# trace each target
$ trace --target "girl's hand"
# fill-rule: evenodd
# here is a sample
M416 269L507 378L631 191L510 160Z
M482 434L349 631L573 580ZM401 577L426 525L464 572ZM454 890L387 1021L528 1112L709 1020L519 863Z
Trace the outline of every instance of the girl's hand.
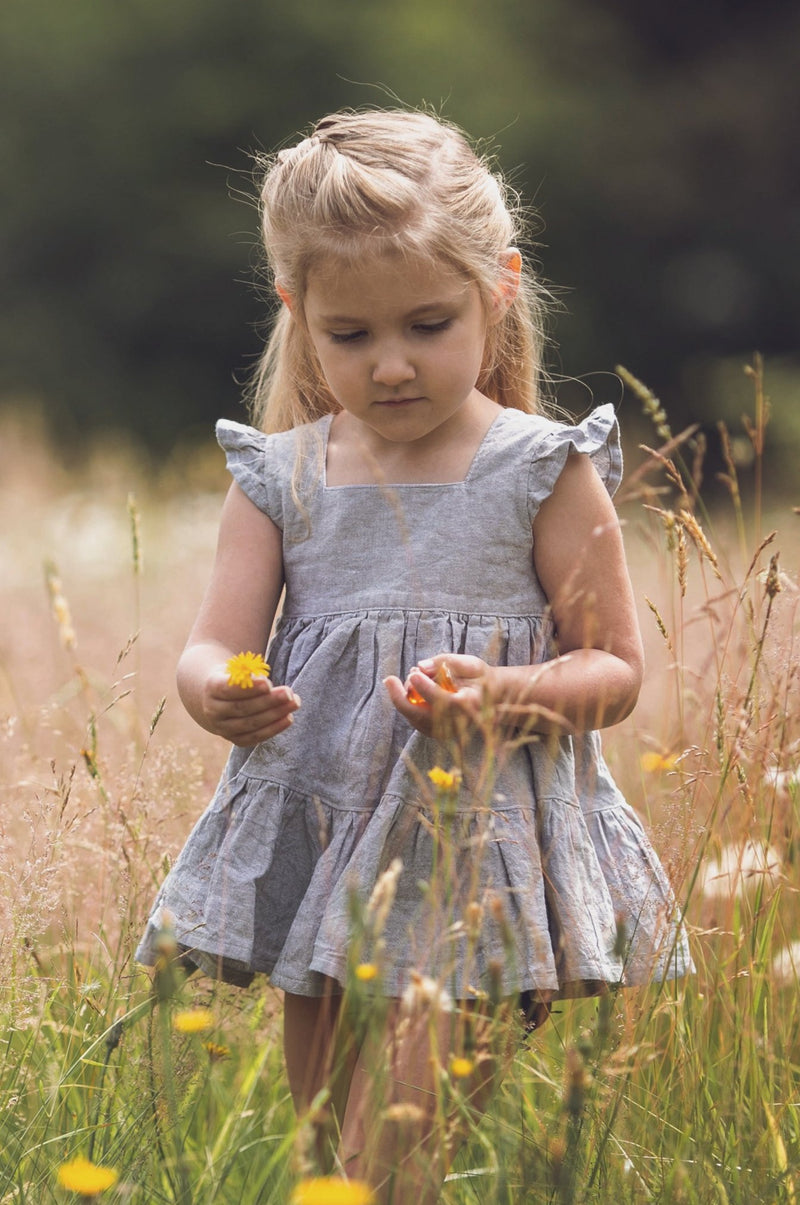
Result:
M213 669L204 683L200 700L203 728L239 746L251 747L271 738L290 726L293 721L293 714L300 706L300 698L287 686L275 686L265 677L254 677L252 686L245 688L229 685L227 667L223 663Z
M460 732L478 721L485 703L491 670L487 663L474 656L459 654L441 654L421 662L410 673L405 683L393 675L383 681L393 705L416 729L425 735L441 739ZM436 684L434 680L437 672L444 662L447 666L456 689L453 693ZM422 699L422 703L412 703L408 696L411 689Z

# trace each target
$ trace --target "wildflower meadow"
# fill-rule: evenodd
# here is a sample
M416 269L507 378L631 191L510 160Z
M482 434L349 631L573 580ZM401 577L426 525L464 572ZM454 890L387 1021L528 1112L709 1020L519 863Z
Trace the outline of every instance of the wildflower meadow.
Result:
M99 444L78 473L61 464L32 417L5 417L0 432L0 544L2 623L0 638L0 1018L0 1205L37 1205L82 1200L150 1205L369 1205L370 1189L318 1164L317 1140L331 1107L324 1091L307 1116L295 1117L282 1067L280 994L260 976L244 990L183 973L172 962L169 930L154 978L131 958L156 888L212 792L227 750L184 715L174 689L174 667L208 577L226 476L214 447L148 468L123 447ZM703 1205L795 1205L800 1191L800 899L798 892L800 781L800 492L772 481L765 449L769 415L761 364L747 366L753 400L740 430L689 431L674 431L659 401L629 373L624 407L648 417L648 441L627 449L627 474L618 500L647 650L647 682L634 715L603 737L608 762L625 795L643 817L674 884L697 972L688 978L555 1005L550 1020L525 1039L513 1015L487 1020L503 1034L466 1026L461 1044L438 1067L445 1205L509 1205L525 1202ZM348 1008L355 1032L365 1041L380 1007L381 917L392 902L389 878L365 915L356 913ZM481 1124L470 1113L470 1092L487 1050L499 1040L511 1051L508 1070ZM413 986L415 1017L446 1007L446 984L422 977ZM415 1141L411 1110L383 1105L377 1075L374 1107ZM429 787L445 805L459 781L445 764Z

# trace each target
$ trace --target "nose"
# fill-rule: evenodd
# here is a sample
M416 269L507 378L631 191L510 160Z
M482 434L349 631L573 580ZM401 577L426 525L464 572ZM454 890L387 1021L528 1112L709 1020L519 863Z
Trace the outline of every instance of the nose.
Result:
M392 341L379 346L377 352L372 374L372 378L375 383L390 387L397 387L408 381L413 380L416 375L415 369L403 345L399 342Z

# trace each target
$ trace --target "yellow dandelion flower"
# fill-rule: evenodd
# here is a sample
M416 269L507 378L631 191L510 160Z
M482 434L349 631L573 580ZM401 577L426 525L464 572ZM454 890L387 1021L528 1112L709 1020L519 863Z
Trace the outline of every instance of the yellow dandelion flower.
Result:
M345 1180L335 1177L320 1177L302 1180L296 1187L291 1197L291 1205L374 1205L375 1199L373 1192L367 1184L361 1181Z
M249 651L237 654L226 662L226 669L228 673L228 684L246 689L253 686L254 677L269 677L270 667L261 655Z
M91 1197L112 1187L118 1181L118 1174L114 1169L96 1165L84 1157L79 1156L59 1167L57 1174L58 1184L67 1190L86 1197Z
M651 774L668 771L673 769L677 762L677 757L673 755L666 756L653 751L647 751L641 755L640 764L642 771L647 774Z
M210 1010L203 1008L195 1008L175 1013L173 1020L173 1028L177 1031L184 1034L197 1034L211 1029L214 1024L214 1017Z
M369 982L375 979L379 975L378 967L373 963L359 963L355 969L355 978L362 982Z
M449 772L445 771L440 766L436 766L427 773L430 780L436 788L445 791L450 791L456 789L460 781L460 774L456 769Z
M468 1058L461 1056L453 1056L450 1061L450 1074L457 1079L465 1079L472 1075L475 1068L474 1062Z
M230 1057L230 1048L224 1045L217 1044L211 1041L203 1042L203 1047L208 1053L210 1061L219 1061Z

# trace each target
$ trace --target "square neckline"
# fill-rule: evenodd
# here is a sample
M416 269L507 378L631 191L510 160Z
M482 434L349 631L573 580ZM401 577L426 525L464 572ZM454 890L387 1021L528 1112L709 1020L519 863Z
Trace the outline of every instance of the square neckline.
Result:
M342 490L431 489L462 487L468 483L486 447L501 421L509 412L510 407L503 407L493 419L480 441L463 478L455 481L443 482L386 482L346 483L338 485L329 485L327 475L327 460L329 436L334 414L325 415L322 420L322 487L324 491L329 492Z

